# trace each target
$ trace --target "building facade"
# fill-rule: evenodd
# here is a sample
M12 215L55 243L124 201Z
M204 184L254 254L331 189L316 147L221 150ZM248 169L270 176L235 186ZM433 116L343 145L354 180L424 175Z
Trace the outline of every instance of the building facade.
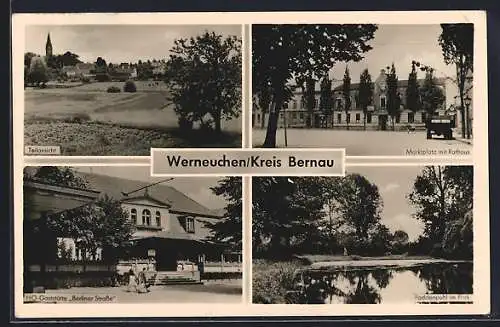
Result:
M407 129L411 127L417 129L424 129L427 117L424 109L415 112L406 108L406 90L408 86L408 80L398 80L398 91L401 101L399 114L392 119L387 110L387 87L385 70L381 70L379 75L373 83L373 101L367 108L366 115L359 105L359 83L351 83L350 98L350 108L345 111L345 101L341 85L332 88L332 107L329 114L320 109L321 89L316 84L314 109L312 115L308 112L301 88L295 88L292 98L280 111L278 123L278 127L305 128L309 126L313 128L356 129L364 129L366 124L366 130L392 130L393 122L395 130ZM269 110L262 110L254 99L252 118L253 128L267 128ZM437 111L441 114L456 115L456 111L448 109L446 100ZM446 98L447 84L446 79L436 79L436 84L442 91ZM423 80L419 80L419 84L423 84Z
M24 212L25 230L24 238L25 260L25 273L40 284L40 274L56 273L62 269L67 272L82 269L85 262L85 268L94 271L113 273L127 271L133 266L145 267L150 272L171 272L182 273L188 265L191 271L185 273L191 278L200 279L199 263L233 262L241 268L241 255L232 256L226 244L218 244L209 240L212 231L209 225L221 220L221 215L210 210L174 188L166 185L155 185L148 188L146 183L95 174L77 173L89 181L89 188L84 190L29 181L24 183L25 208ZM120 201L123 209L132 223L134 232L129 246L119 254L119 261L110 261L105 249L99 249L93 254L87 253L78 247L79 240L67 235L54 235L50 233L35 233L31 231L43 229L44 217L53 214L60 214L78 207L90 204L105 195ZM139 191L133 191L145 187Z

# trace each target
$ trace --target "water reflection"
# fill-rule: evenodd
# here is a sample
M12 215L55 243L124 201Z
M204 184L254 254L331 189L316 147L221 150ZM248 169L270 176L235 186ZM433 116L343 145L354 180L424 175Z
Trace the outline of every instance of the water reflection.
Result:
M287 301L291 303L312 304L336 303L355 304L375 304L380 303L415 302L415 295L432 294L472 294L472 264L468 263L458 264L428 264L407 268L378 268L358 267L354 269L345 269L333 271L304 270L296 275L293 288L287 294Z

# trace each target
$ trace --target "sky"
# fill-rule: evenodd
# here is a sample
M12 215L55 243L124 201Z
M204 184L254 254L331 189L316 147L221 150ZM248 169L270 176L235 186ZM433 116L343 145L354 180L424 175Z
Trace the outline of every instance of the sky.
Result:
M380 73L380 70L395 63L396 72L400 80L407 80L411 69L411 61L415 60L432 67L436 69L436 77L445 76L455 76L455 68L451 65L447 66L444 62L441 48L438 42L439 35L441 34L441 28L439 24L435 25L379 25L377 30L374 35L374 39L368 42L372 47L372 50L364 54L364 59L359 62L352 62L348 63L352 83L359 83L359 77L364 69L368 69L372 77L372 81L376 79ZM342 80L347 63L338 63L333 69L330 76L335 79ZM419 78L424 78L425 73L418 71Z
M217 185L221 177L177 177L172 180L164 183L171 186L189 196L189 197L210 209L219 209L226 206L226 202L222 196L216 196L210 189L210 187ZM126 167L97 166L93 167L72 167L77 171L112 176L131 180L135 180L152 183L167 179L168 178L158 178L150 177L150 167L144 166Z
M410 240L416 240L423 231L423 224L412 216L415 212L414 208L407 199L407 195L412 191L414 181L424 168L423 166L397 166L393 167L359 167L347 168L346 173L357 173L362 175L367 178L370 182L377 185L383 202L383 210L381 215L382 219L381 222L389 228L393 232L397 230L402 230L408 233Z
M83 62L94 62L99 56L104 58L109 63L133 62L156 59L168 59L169 51L172 47L175 39L196 36L206 31L219 33L223 35L232 35L241 37L241 25L187 25L183 26L173 25L54 25L36 26L26 26L25 42L26 46L25 52L33 52L44 56L47 34L50 33L54 54L62 54L68 51L78 54Z

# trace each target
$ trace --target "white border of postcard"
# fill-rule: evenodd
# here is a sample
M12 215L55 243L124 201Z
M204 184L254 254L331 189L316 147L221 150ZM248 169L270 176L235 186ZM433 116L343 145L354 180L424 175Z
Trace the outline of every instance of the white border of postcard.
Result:
M13 69L14 183L14 233L15 237L14 258L14 293L15 315L19 318L75 318L98 317L184 317L249 316L343 316L396 315L488 314L490 310L489 204L488 149L486 19L486 12L474 11L407 12L311 12L195 13L59 14L13 14ZM305 22L325 23L428 24L468 22L475 24L474 88L473 101L478 110L474 114L474 149L473 153L474 175L474 304L427 304L331 305L281 305L251 304L251 287L244 291L245 299L241 304L149 304L24 304L22 290L23 245L22 238L22 171L25 163L23 155L23 114L24 110L23 83L21 70L24 50L24 29L25 25L100 24L156 24L214 24L307 23ZM110 161L118 165L133 164L145 165L145 157L119 157ZM251 212L251 186L247 186L247 196L245 204L245 213ZM245 249L251 249L251 231L245 230ZM251 263L251 250L244 253L246 263ZM363 165L369 165L371 158L362 158ZM250 123L247 115L243 134ZM394 166L402 165L401 160L395 160ZM247 100L242 107L250 111ZM29 162L36 165L36 158L31 157ZM371 165L377 166L375 155ZM407 158L405 165L411 164L411 158ZM63 158L59 157L58 165L62 165ZM430 164L436 164L435 160L428 159ZM73 157L73 162L84 157ZM252 80L248 77L244 79L247 83ZM252 223L245 223L246 230ZM420 160L416 165L426 164ZM251 274L243 280L251 279ZM49 164L46 159L43 164ZM446 163L451 163L449 158Z

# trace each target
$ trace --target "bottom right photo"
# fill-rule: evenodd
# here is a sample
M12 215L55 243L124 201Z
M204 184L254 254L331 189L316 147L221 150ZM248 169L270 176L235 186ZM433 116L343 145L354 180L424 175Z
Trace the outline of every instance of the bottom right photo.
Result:
M427 166L367 167L348 167L344 177L252 177L252 297L253 303L266 304L368 304L473 303L473 166Z

